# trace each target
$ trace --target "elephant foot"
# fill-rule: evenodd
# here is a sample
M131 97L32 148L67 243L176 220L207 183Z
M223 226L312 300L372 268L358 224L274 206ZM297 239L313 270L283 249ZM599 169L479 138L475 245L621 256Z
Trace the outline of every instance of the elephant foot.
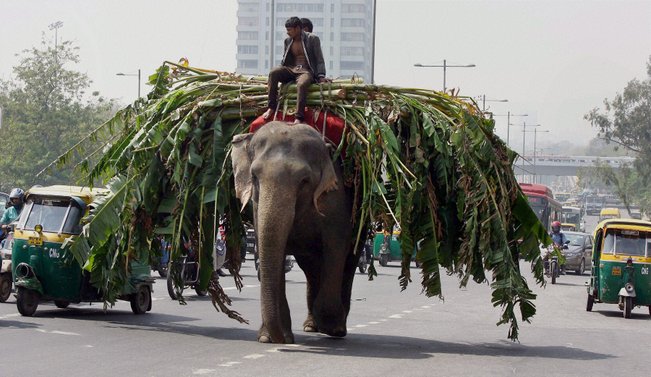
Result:
M318 332L318 329L314 320L311 316L310 314L306 320L305 320L303 324L303 328L305 332Z
M267 335L261 335L259 336L258 337L258 342L263 343L272 343L271 338Z
M281 338L275 341L266 329L261 328L258 334L258 339L257 337L258 342L263 343L274 343L287 344L291 344L295 343L294 334L289 330L284 331Z
M330 329L326 329L322 331L321 332L330 336L335 337L345 337L347 334L347 329L344 325L344 327L338 327L340 326Z

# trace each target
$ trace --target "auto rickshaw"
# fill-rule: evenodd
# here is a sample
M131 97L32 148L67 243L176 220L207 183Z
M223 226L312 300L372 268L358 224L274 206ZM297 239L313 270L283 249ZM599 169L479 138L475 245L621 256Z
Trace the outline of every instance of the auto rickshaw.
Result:
M109 190L56 185L45 187L34 187L25 194L25 205L14 230L12 254L12 263L14 282L17 292L17 308L22 316L33 316L40 302L52 300L58 308L65 308L71 303L103 301L102 293L90 283L90 274L79 265L65 245L65 240L82 232L80 221L88 212L94 199L107 194ZM153 279L150 275L150 267L148 261L143 262L131 260L129 278L122 289L120 299L130 301L132 311L136 314L141 314L151 310L151 296Z
M651 222L631 219L608 219L600 222L595 231L592 258L592 270L590 282L587 291L588 295L586 310L591 312L594 303L601 303L618 304L619 308L623 313L624 318L630 318L632 309L637 306L647 306L651 315L651 276L649 272L651 265Z
M373 243L373 258L380 261L379 262L382 267L387 266L389 261L401 261L402 257L401 244L399 238L402 230L397 226L395 226L391 235L382 230L376 231ZM416 262L416 266L419 267L420 263L415 258L416 253L414 251L412 259Z

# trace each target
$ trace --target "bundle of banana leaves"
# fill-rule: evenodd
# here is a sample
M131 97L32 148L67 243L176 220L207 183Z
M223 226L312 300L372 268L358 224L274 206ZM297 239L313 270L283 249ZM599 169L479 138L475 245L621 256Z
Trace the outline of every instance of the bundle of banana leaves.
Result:
M519 188L511 167L516 156L494 132L494 122L483 114L471 99L433 91L365 84L355 81L337 81L309 87L308 107L337 115L345 121L344 135L336 153L344 158L346 184L354 186L361 199L356 205L357 224L383 223L386 227L400 225L403 260L399 283L404 289L411 281L409 263L414 252L421 265L420 281L425 295L442 297L441 272L457 275L462 287L470 280L491 285L493 305L503 307L498 324L510 324L508 338L518 339L518 308L522 320L528 322L535 312L534 294L519 271L519 258L530 262L536 284L545 284L538 244L549 239ZM159 233L171 238L175 255L187 241L200 256L202 287L209 287L215 307L237 320L246 321L229 307L230 301L213 274L213 246L218 227L225 226L229 267L238 287L243 286L238 274L243 223L251 218L235 199L230 158L232 136L248 132L250 123L268 107L266 79L198 69L166 62L149 78L152 89L148 96L124 108L58 160L59 165L76 163L89 186L101 179L112 193L96 204L85 220L84 233L68 242L74 257L91 272L92 282L104 291L107 303L113 304L126 277L130 259L143 258L156 249ZM295 86L288 85L281 89L280 111L291 112L296 106ZM89 140L106 140L99 148L90 151L85 148Z

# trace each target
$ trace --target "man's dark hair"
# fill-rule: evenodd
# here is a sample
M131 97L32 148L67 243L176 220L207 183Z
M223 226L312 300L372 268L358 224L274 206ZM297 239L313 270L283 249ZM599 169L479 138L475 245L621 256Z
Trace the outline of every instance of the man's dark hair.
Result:
M295 27L302 27L301 19L297 17L291 17L286 21L285 26L286 28Z
M301 18L301 20L302 28L311 33L312 33L313 29L313 25L310 19L306 18Z

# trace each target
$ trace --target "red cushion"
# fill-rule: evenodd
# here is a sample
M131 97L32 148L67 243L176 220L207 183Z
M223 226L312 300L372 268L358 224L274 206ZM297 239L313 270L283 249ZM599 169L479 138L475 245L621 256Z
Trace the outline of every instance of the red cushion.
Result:
M305 123L315 128L321 133L323 133L324 119L325 117L325 138L336 146L338 146L342 138L345 125L345 121L338 116L330 112L322 111L315 111L310 108L306 108L305 115ZM250 124L250 132L254 132L268 122L273 120L273 116L266 121L261 115ZM276 120L291 123L295 120L294 115L289 115L283 116L283 112L276 112ZM315 114L318 114L315 121Z

